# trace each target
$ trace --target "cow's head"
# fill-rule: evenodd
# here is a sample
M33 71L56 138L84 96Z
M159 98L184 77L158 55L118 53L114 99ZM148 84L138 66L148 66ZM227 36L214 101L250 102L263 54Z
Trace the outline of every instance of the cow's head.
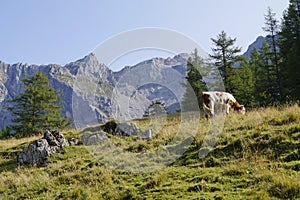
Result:
M240 113L244 115L246 111L246 110L244 105L240 105L240 107L238 111Z
M244 105L240 105L237 101L232 104L232 108L239 113L244 114L245 114L246 110Z

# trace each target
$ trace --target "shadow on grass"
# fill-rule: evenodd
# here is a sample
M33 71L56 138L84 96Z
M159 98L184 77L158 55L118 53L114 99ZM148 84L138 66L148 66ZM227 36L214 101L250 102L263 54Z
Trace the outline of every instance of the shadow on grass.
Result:
M17 160L15 159L11 159L0 163L0 173L7 171L9 171L14 172L16 169L18 165Z
M21 153L23 148L29 144L26 142L24 142L14 147L7 149L2 152L0 152L0 159L1 157L0 166L0 173L4 171L15 171L18 166L17 158L20 153Z

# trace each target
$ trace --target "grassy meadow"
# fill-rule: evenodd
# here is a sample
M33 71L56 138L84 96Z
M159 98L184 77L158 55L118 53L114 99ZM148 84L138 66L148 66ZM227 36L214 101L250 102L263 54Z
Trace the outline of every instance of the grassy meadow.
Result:
M19 166L16 160L17 156L25 146L43 136L18 139L10 139L0 140L0 199L220 199L300 199L300 108L298 104L289 106L253 110L248 112L244 116L232 113L226 118L222 132L216 141L216 145L210 148L208 155L200 159L198 155L204 141L209 142L205 135L209 132L210 122L204 119L199 120L193 140L183 155L168 165L154 171L137 173L133 171L115 169L95 158L86 147L82 145L66 147L58 153L50 156L47 167ZM119 148L132 153L154 152L161 148L173 148L169 144L174 138L181 125L188 134L190 130L188 121L182 122L180 116L175 115L166 117L160 132L149 141L130 136L125 137L108 134L110 142ZM82 130L67 130L63 132L66 138L77 137ZM145 119L133 121L142 129L146 128L151 122ZM93 132L97 132L100 126L89 128ZM140 165L151 165L151 163L136 163Z

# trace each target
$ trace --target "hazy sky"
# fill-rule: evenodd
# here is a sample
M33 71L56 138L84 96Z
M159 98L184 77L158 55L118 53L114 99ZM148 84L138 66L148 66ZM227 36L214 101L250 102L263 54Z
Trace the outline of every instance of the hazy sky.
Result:
M271 7L280 21L283 12L288 6L288 0L173 0L59 0L8 0L0 2L0 60L12 64L18 62L33 64L42 64L55 63L63 65L81 58L93 51L97 45L116 34L133 29L145 27L153 27L164 28L176 31L189 37L198 43L206 52L211 53L212 42L210 38L215 38L223 29L231 38L237 38L236 45L242 47L242 52L246 51L247 46L255 40L257 36L267 34L261 29L264 25L264 16L267 12L267 8ZM135 64L125 62L121 64ZM136 62L131 60L126 62Z

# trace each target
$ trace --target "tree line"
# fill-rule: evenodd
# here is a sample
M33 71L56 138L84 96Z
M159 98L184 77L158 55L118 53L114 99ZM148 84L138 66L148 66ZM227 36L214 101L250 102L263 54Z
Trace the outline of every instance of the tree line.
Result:
M233 94L241 102L250 108L265 106L269 106L299 101L300 97L300 0L290 0L288 8L284 12L280 23L276 18L276 14L269 8L264 16L265 20L265 24L262 28L267 34L265 39L260 49L254 48L249 59L241 56L241 48L235 46L236 38L231 38L223 31L214 38L211 39L213 43L212 52L209 56L209 63L217 67L223 80L225 91ZM197 97L200 106L202 105L201 92L208 89L203 80L200 69L205 67L206 63L197 53L196 49L188 61L188 65L187 81L193 89ZM184 97L183 105L188 105L190 93L187 91Z

